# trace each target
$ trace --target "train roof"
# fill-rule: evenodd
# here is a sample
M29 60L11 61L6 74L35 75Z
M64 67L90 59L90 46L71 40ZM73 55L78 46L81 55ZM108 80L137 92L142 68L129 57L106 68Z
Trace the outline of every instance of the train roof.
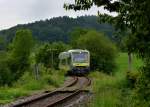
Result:
M68 50L69 53L76 52L90 52L88 50L78 49L71 49L73 50Z
M69 52L61 52L59 55L59 59L65 59L69 57L70 56Z
M73 50L69 50L65 52L61 52L59 55L59 59L64 59L69 58L69 57L72 52L88 52L89 54L89 51L88 50L78 49L71 49Z

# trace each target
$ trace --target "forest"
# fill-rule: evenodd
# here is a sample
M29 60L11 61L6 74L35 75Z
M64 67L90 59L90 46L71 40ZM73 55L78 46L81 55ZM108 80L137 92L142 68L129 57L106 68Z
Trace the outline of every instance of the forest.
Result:
M96 29L97 31L101 31L106 33L110 38L113 38L112 35L114 31L114 28L109 24L99 24L98 21L98 17L96 16L83 16L75 18L71 18L67 16L62 16L64 17L57 17L49 19L38 21L31 23L30 23L23 25L18 25L9 29L4 30L0 31L0 37L6 37L4 38L7 42L11 41L14 36L17 29L26 28L30 29L32 32L34 38L38 40L47 42L58 41L68 42L70 38L69 36L69 32L70 34L72 30L78 27L93 29Z

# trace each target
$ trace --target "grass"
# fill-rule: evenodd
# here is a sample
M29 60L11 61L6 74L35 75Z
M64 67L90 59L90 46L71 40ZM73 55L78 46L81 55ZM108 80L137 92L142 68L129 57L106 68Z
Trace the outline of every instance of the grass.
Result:
M126 53L120 53L118 57L117 58L117 62L118 68L116 72L113 76L102 73L97 71L98 72L93 72L93 73L89 75L94 79L93 84L92 91L93 89L94 95L93 99L89 107L133 107L132 97L130 96L131 90L126 87L126 72L128 69L128 58ZM138 71L138 68L142 65L142 61L139 59L134 55L133 58L133 63L132 70L134 71Z
M117 69L118 72L123 72L128 70L128 58L127 53L120 53L118 57L117 58L118 71ZM132 69L133 71L138 69L142 64L142 61L140 59L135 56L137 55L132 55Z
M43 90L43 91L46 90L53 90L61 85L64 81L64 72L58 71L55 70L55 71L41 73L40 75L40 79L38 80L36 80L33 74L28 72L23 75L20 80L15 83L14 84L12 87L6 87L8 86L2 87L0 87L0 105L8 103L13 101L18 98L23 96L27 96L32 94Z

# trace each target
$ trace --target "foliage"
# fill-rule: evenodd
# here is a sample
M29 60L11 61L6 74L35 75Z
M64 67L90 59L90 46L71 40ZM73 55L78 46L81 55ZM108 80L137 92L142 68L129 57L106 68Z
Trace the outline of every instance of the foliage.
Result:
M55 69L58 69L59 60L58 57L60 53L61 52L71 49L71 47L70 46L65 44L61 42L57 42L59 43L55 42L55 43L52 43L51 47L52 45L52 49L56 49L56 52L55 50L53 56L55 59L54 60L54 64L53 65Z
M0 54L0 86L5 85L10 85L12 81L12 73L9 68L7 62L7 55L6 54L8 53L4 52L1 51Z
M4 38L5 37L0 36L0 50L4 50L6 48L6 44Z
M28 30L18 30L16 33L16 35L11 45L11 49L9 50L8 63L9 68L13 74L12 73L12 78L13 76L14 80L16 80L22 76L25 71L28 70L29 66L30 68L30 61L29 59L32 47L33 47L33 40L31 32Z
M123 80L119 78L116 76L112 76L108 75L98 72L94 72L89 75L94 79L93 84L93 90L95 93L91 103L89 106L90 107L117 107L115 106L121 107L125 107L129 105L124 105L125 101L126 103L125 96L122 96L123 93L121 89L122 89L124 84L123 84ZM122 84L119 84L120 81Z
M145 107L144 105L140 106L136 106L134 105L136 102L132 95L133 93L131 89L127 87L128 83L128 82L126 79L126 75L125 75L128 68L128 58L127 53L119 53L116 60L117 60L117 65L118 69L117 70L113 76L104 74L105 73L97 72L92 72L90 75L91 78L93 78L93 82L92 91L94 92L94 96L89 106L87 107ZM133 57L134 59L133 65L133 69L136 73L138 69L142 64L142 61L134 55Z
M98 7L102 6L111 12L116 12L119 14L115 17L112 17L108 15L102 15L99 13L101 17L101 19L112 23L118 28L122 30L130 29L130 34L129 38L131 44L130 45L130 52L135 52L143 59L144 63L143 69L141 71L140 76L137 83L137 93L136 93L139 99L139 103L145 102L149 102L150 98L150 90L149 92L150 84L150 59L150 53L149 55L150 49L150 24L150 13L149 15L150 7L150 1L148 0L125 0L113 1L113 2L110 0L75 0L75 3L73 4L65 5L66 9L83 10L91 8L93 5L97 5ZM150 103L146 103L148 107L149 105L150 107Z
M70 40L69 35L69 34L73 29L77 27L88 28L96 29L96 30L104 32L111 38L112 38L112 34L114 30L113 27L108 24L99 24L98 21L98 17L96 16L83 16L75 18L71 18L66 16L62 17L57 17L55 18L38 21L36 21L36 22L23 25L18 25L7 30L0 31L0 35L1 35L7 39L7 42L10 42L14 36L16 31L21 28L26 28L31 30L34 38L35 38L40 41L56 42L59 41L68 42Z
M73 48L77 48L77 45L78 41L77 43L78 38L79 38L88 32L88 30L87 29L79 28L75 28L70 34L71 37L69 38L71 38L70 43L71 44Z
M133 72L127 72L126 76L128 83L128 87L133 88L135 88L137 79L139 78L139 72L135 72L131 71Z
M48 69L49 65L49 64L51 56L50 57L51 53L50 49L51 49L49 44L44 44L44 45L40 47L38 52L36 53L35 57L36 63L43 63L45 67L47 67Z
M115 40L116 45L119 49L120 51L125 52L129 52L130 46L131 48L129 41L129 33L125 30L126 31L122 31L118 30L120 31L116 31L113 36L114 38L114 42Z
M103 33L97 32L94 30L81 30L77 31L74 31L73 34L79 37L78 38L78 39L73 40L77 43L73 43L76 44L74 48L77 48L86 49L90 51L91 61L91 69L95 70L97 69L104 72L110 73L114 70L116 66L115 61L115 57L117 53L115 45L106 37ZM75 38L77 38L76 36ZM83 31L85 32L82 32Z
M58 69L59 60L58 57L59 53L64 51L70 49L70 46L67 45L62 42L55 42L51 44L49 43L47 43L41 46L38 52L37 51L35 58L36 56L36 63L43 63L46 68L53 68Z
M14 82L12 87L0 87L0 107L1 105L2 104L9 103L19 98L20 97L28 96L34 94L32 93L37 93L37 94L42 91L41 90L45 91L49 90L49 91L53 90L59 86L64 82L64 73L60 71L56 71L54 70L50 73L47 72L42 70L42 75L41 73L40 78L39 80L35 80L34 76L31 71L29 72L25 72L23 76L16 82Z

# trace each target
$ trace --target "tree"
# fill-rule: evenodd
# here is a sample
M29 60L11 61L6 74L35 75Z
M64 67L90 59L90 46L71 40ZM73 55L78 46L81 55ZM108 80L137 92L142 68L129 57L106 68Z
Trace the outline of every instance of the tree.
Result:
M131 72L132 70L132 59L133 61L132 56L132 51L133 53L132 48L132 46L130 38L129 38L131 35L129 31L130 30L126 30L124 31L119 31L115 33L115 40L116 38L115 42L121 51L126 52L127 52L128 58L128 72Z
M95 31L96 30L91 30L87 29L89 30L84 29L82 30L80 28L79 32L74 36L79 36L78 39L73 40L76 42L76 46L74 47L81 49L86 49L90 51L91 61L91 69L93 70L97 70L102 71L108 73L112 73L116 67L115 60L116 52L116 48L115 46L103 33ZM80 31L86 31L85 33L81 32ZM78 31L73 31L76 32ZM75 34L74 32L73 34Z
M7 59L7 53L5 52L0 51L0 86L7 85L11 85L13 77L12 78L12 73L9 68L8 66Z
M92 28L97 30L105 32L111 39L112 34L114 30L113 27L108 24L100 24L97 22L98 18L97 16L81 16L76 18L72 18L67 16L62 16L64 17L57 17L46 20L42 20L31 23L20 25L15 26L10 29L8 29L0 31L0 36L5 37L6 41L6 43L11 42L13 37L15 36L15 33L17 29L26 28L30 29L32 31L33 37L40 41L51 42L58 41L62 41L66 43L68 43L70 41L69 37L69 33L76 27L88 28Z
M71 38L70 43L71 44L73 48L77 48L77 39L79 38L88 32L88 29L84 29L77 27L79 28L75 28L70 34L71 37L69 38Z
M49 63L50 57L50 52L49 48L50 50L50 45L47 43L45 44L39 48L38 52L36 53L35 58L37 65L39 63L43 63L46 68L50 67Z
M51 61L52 66L56 69L58 69L59 62L59 58L58 57L61 51L62 52L66 51L72 48L71 47L71 46L68 45L63 43L64 42L55 42L51 44L52 49L54 49L53 54L53 61L54 59L53 64Z
M6 48L6 44L4 38L0 36L0 50L4 50Z
M41 46L39 50L36 54L35 59L36 57L36 63L43 63L44 65L47 69L50 68L58 69L59 60L58 57L59 53L67 50L70 49L70 46L65 44L62 42L55 42L51 44L49 43L47 43Z
M33 46L33 41L32 34L30 30L25 29L23 30L19 30L16 32L16 36L15 36L11 45L11 50L10 48L8 62L11 72L13 72L13 75L12 75L14 78L14 80L20 79L18 78L23 75L26 70L28 70L28 69L30 66L30 59L29 59L31 52L31 50Z
M150 106L150 103L146 103L147 102L149 102L150 98L150 90L149 92L150 86L150 61L150 53L149 55L150 49L150 24L150 13L149 15L150 9L150 1L148 0L121 0L117 1L105 0L75 0L75 3L73 4L66 4L63 6L67 8L65 9L83 10L91 8L94 4L95 5L99 7L102 6L111 12L116 12L119 14L115 17L112 17L106 14L104 15L99 14L101 20L109 22L115 25L116 27L117 28L123 30L130 29L131 33L131 37L130 35L129 38L131 42L130 46L131 46L130 50L137 53L139 57L143 59L144 63L144 65L141 71L140 76L137 82L137 92L136 90L139 100L140 98L139 102L143 102L142 101L147 104L147 106Z

